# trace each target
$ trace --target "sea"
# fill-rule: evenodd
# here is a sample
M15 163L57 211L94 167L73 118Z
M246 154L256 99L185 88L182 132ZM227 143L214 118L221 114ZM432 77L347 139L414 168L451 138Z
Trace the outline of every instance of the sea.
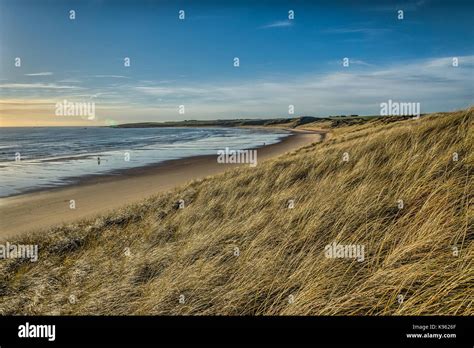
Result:
M272 130L237 128L126 128L104 127L18 127L7 128L0 128L0 198L21 194L26 192L73 184L83 177L108 174L119 175L122 170L162 163L166 161L194 156L217 154L217 150L223 150L227 147L236 150L255 148L279 142L290 133L284 130Z

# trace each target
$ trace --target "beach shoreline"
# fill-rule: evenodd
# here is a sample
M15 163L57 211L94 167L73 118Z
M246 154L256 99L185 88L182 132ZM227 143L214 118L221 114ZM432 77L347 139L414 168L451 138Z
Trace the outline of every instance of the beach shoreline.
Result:
M223 172L230 169L244 164L219 164L216 159L218 155L203 155L171 160L151 165L127 169L99 175L92 175L78 178L68 185L50 188L44 187L31 190L26 193L0 198L0 240L31 232L39 232L54 226L100 215L139 201L151 196L174 188L192 181ZM258 152L258 163L281 155L312 143L324 140L325 133L294 130L290 129L291 134L277 143L255 148ZM75 209L70 208L71 199L75 204Z

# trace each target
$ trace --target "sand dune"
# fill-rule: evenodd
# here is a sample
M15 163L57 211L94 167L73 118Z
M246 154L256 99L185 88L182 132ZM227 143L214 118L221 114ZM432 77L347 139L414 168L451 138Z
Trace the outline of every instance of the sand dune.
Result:
M473 315L473 257L474 253L472 213L473 109L458 112L429 115L416 120L373 119L357 125L346 125L332 129L331 138L260 164L255 168L241 167L191 183L92 219L87 219L35 235L24 234L8 240L14 243L39 246L37 262L12 258L0 263L0 315L28 314L99 315ZM134 181L125 180L88 197L84 188L78 189L99 209L103 200L122 202L125 192L115 192L111 198L100 196L116 189L135 191ZM209 173L195 163L193 172L180 172L191 177ZM161 180L151 179L140 189L151 194L153 184ZM276 156L288 143L271 148ZM184 209L178 209L177 203L182 199L185 203Z

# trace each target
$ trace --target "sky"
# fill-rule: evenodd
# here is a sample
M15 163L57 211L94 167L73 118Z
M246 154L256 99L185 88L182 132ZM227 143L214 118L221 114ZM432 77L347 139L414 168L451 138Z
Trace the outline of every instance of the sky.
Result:
M420 103L422 113L462 109L472 105L474 93L474 1L468 1L281 1L244 1L58 0L0 0L0 126L45 126L102 125L132 122L199 119L258 118L337 115L344 114L375 115L380 113L380 104L389 100ZM57 104L66 102L94 104L94 117L57 114ZM289 114L289 105L294 105L294 114ZM349 65L344 67L343 58L348 58ZM403 10L403 19L399 19L399 10ZM457 58L458 66L453 66L453 58ZM180 11L184 11L184 19L179 18ZM235 66L235 58L239 58L239 66ZM125 63L126 58L131 59L128 67ZM288 18L291 10L295 18ZM71 19L71 9L76 17Z

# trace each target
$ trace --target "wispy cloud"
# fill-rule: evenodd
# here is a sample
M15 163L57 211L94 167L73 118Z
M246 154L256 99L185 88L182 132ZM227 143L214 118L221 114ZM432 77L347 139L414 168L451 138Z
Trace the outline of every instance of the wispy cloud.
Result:
M143 87L135 87L136 91L162 100L158 108L175 112L176 105L188 104L187 112L196 117L202 116L215 117L216 112L226 112L218 116L274 116L286 114L289 103L295 105L297 113L324 116L322 115L345 113L375 114L379 112L379 104L389 99L395 100L420 102L423 112L439 111L468 106L471 101L468 90L472 90L471 76L474 71L474 56L459 57L460 67L452 67L452 58L435 58L402 63L391 66L373 68L369 71L357 69L345 68L322 75L307 74L288 80L245 81L238 84L210 84ZM360 61L362 65L367 63Z
M23 106L27 105L31 106L46 105L50 105L56 103L56 99L41 99L37 98L33 99L29 98L30 99L19 99L11 98L13 99L4 100L0 100L0 104L2 104L2 107L7 106L19 106L19 105Z
M193 87L177 87L169 86L171 87L153 86L138 86L133 88L138 92L142 92L146 94L154 96L159 97L173 96L175 98L179 98L180 96L189 97L202 96L208 94L209 90L205 88Z
M393 4L387 4L377 5L369 9L372 11L376 11L385 12L400 10L409 11L415 11L429 3L429 1L427 0L419 0L417 1L402 1L392 5Z
M9 83L7 84L0 84L0 88L9 89L81 89L81 87L66 85L51 84L33 83Z
M324 33L339 34L357 34L374 35L386 33L391 31L391 29L387 28L376 28L364 27L360 28L346 27L342 27L340 28L331 28L324 30Z
M353 42L361 42L375 40L381 40L383 36L393 31L391 28L384 28L365 26L359 27L347 27L329 28L322 31L323 34L336 35L340 38L345 39L344 41Z
M82 81L78 79L65 79L61 80L57 81L57 82L62 83L81 83Z
M357 65L367 67L373 67L376 65L367 62L363 60L347 57L349 58L349 65ZM330 64L333 65L341 65L343 64L343 60L341 59L339 60L331 61Z
M51 72L37 72L39 73L35 73L25 74L25 76L50 76L54 74Z
M266 25L260 27L260 29L278 28L281 27L289 27L293 25L292 21L288 20L284 21L278 21L270 23Z
M125 79L129 79L131 78L126 76L120 75L94 75L94 77L99 78L110 78Z
M359 65L370 67L370 66L374 66L374 65L369 63L362 60L354 59L350 59L350 64L354 64Z

